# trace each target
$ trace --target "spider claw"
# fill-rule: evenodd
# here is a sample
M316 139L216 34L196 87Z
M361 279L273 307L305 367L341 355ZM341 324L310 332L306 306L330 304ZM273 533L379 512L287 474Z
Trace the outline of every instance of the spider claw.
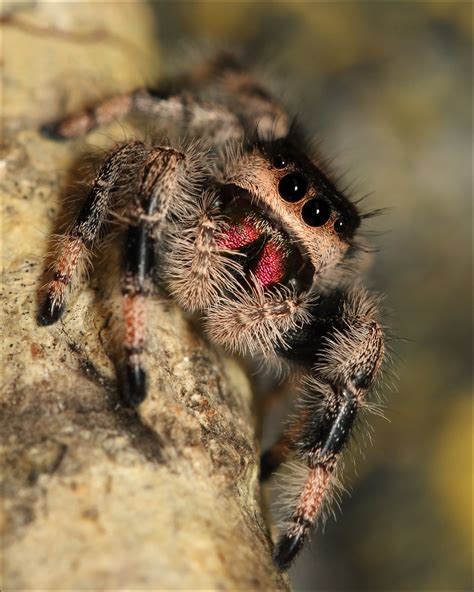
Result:
M64 311L64 304L58 304L56 300L49 294L48 294L41 307L37 319L39 325L44 326L48 326L53 324L57 322L62 315Z
M304 533L300 533L295 536L290 536L286 534L281 537L276 546L273 555L273 559L275 564L280 571L286 571L290 566L292 562L302 547L304 540Z
M122 399L125 405L134 408L145 400L147 392L147 386L146 373L141 367L136 365L126 364L124 374L122 389Z

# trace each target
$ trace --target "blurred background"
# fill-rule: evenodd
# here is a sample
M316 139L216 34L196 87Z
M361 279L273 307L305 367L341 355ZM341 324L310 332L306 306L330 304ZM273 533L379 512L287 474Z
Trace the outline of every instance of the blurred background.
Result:
M371 417L374 444L364 446L364 456L354 452L356 469L346 467L351 496L345 495L337 522L329 520L323 537L320 532L289 574L295 590L471 590L472 514L471 299L472 101L472 4L468 2L266 2L154 2L164 69L171 71L174 58L185 45L217 43L244 46L273 75L284 99L310 131L320 139L325 153L335 158L335 166L353 185L354 198L369 193L364 208L389 208L386 214L370 222L371 241L378 249L367 284L386 295L387 323L401 340L394 341L396 390L386 389L386 419ZM271 418L268 431L275 431Z

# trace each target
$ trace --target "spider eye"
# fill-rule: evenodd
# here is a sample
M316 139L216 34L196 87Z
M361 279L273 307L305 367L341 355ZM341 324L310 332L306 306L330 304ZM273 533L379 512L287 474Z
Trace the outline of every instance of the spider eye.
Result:
M346 224L343 219L339 218L334 222L334 231L335 229L336 233L341 234L346 230Z
M280 169L284 168L287 166L287 162L285 158L281 155L276 155L272 160L272 164L275 168Z
M281 178L278 187L279 193L284 200L290 202L296 202L302 199L306 193L307 189L307 183L304 177L298 173L289 173Z
M305 203L302 209L302 217L304 222L308 225L314 227L318 227L323 225L330 219L331 209L328 203L325 200L314 198Z

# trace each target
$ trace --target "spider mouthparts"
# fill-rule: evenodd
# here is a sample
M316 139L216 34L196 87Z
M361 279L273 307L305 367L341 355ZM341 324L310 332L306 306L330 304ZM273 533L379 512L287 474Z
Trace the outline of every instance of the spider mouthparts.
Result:
M244 271L246 274L259 259L262 252L267 242L269 237L265 234L261 234L257 239L250 243L240 248L234 257L239 258L239 262L243 256L242 262L241 263Z

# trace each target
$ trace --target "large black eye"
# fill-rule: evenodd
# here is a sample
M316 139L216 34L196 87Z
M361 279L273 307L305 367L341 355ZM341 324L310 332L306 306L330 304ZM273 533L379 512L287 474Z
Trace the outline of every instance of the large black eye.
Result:
M315 198L306 202L302 209L302 217L304 222L308 225L314 227L318 227L323 225L330 219L331 209L328 203L324 200Z
M305 179L301 174L294 172L283 176L279 183L278 188L280 194L283 199L290 202L296 202L303 198L307 190L307 183Z

